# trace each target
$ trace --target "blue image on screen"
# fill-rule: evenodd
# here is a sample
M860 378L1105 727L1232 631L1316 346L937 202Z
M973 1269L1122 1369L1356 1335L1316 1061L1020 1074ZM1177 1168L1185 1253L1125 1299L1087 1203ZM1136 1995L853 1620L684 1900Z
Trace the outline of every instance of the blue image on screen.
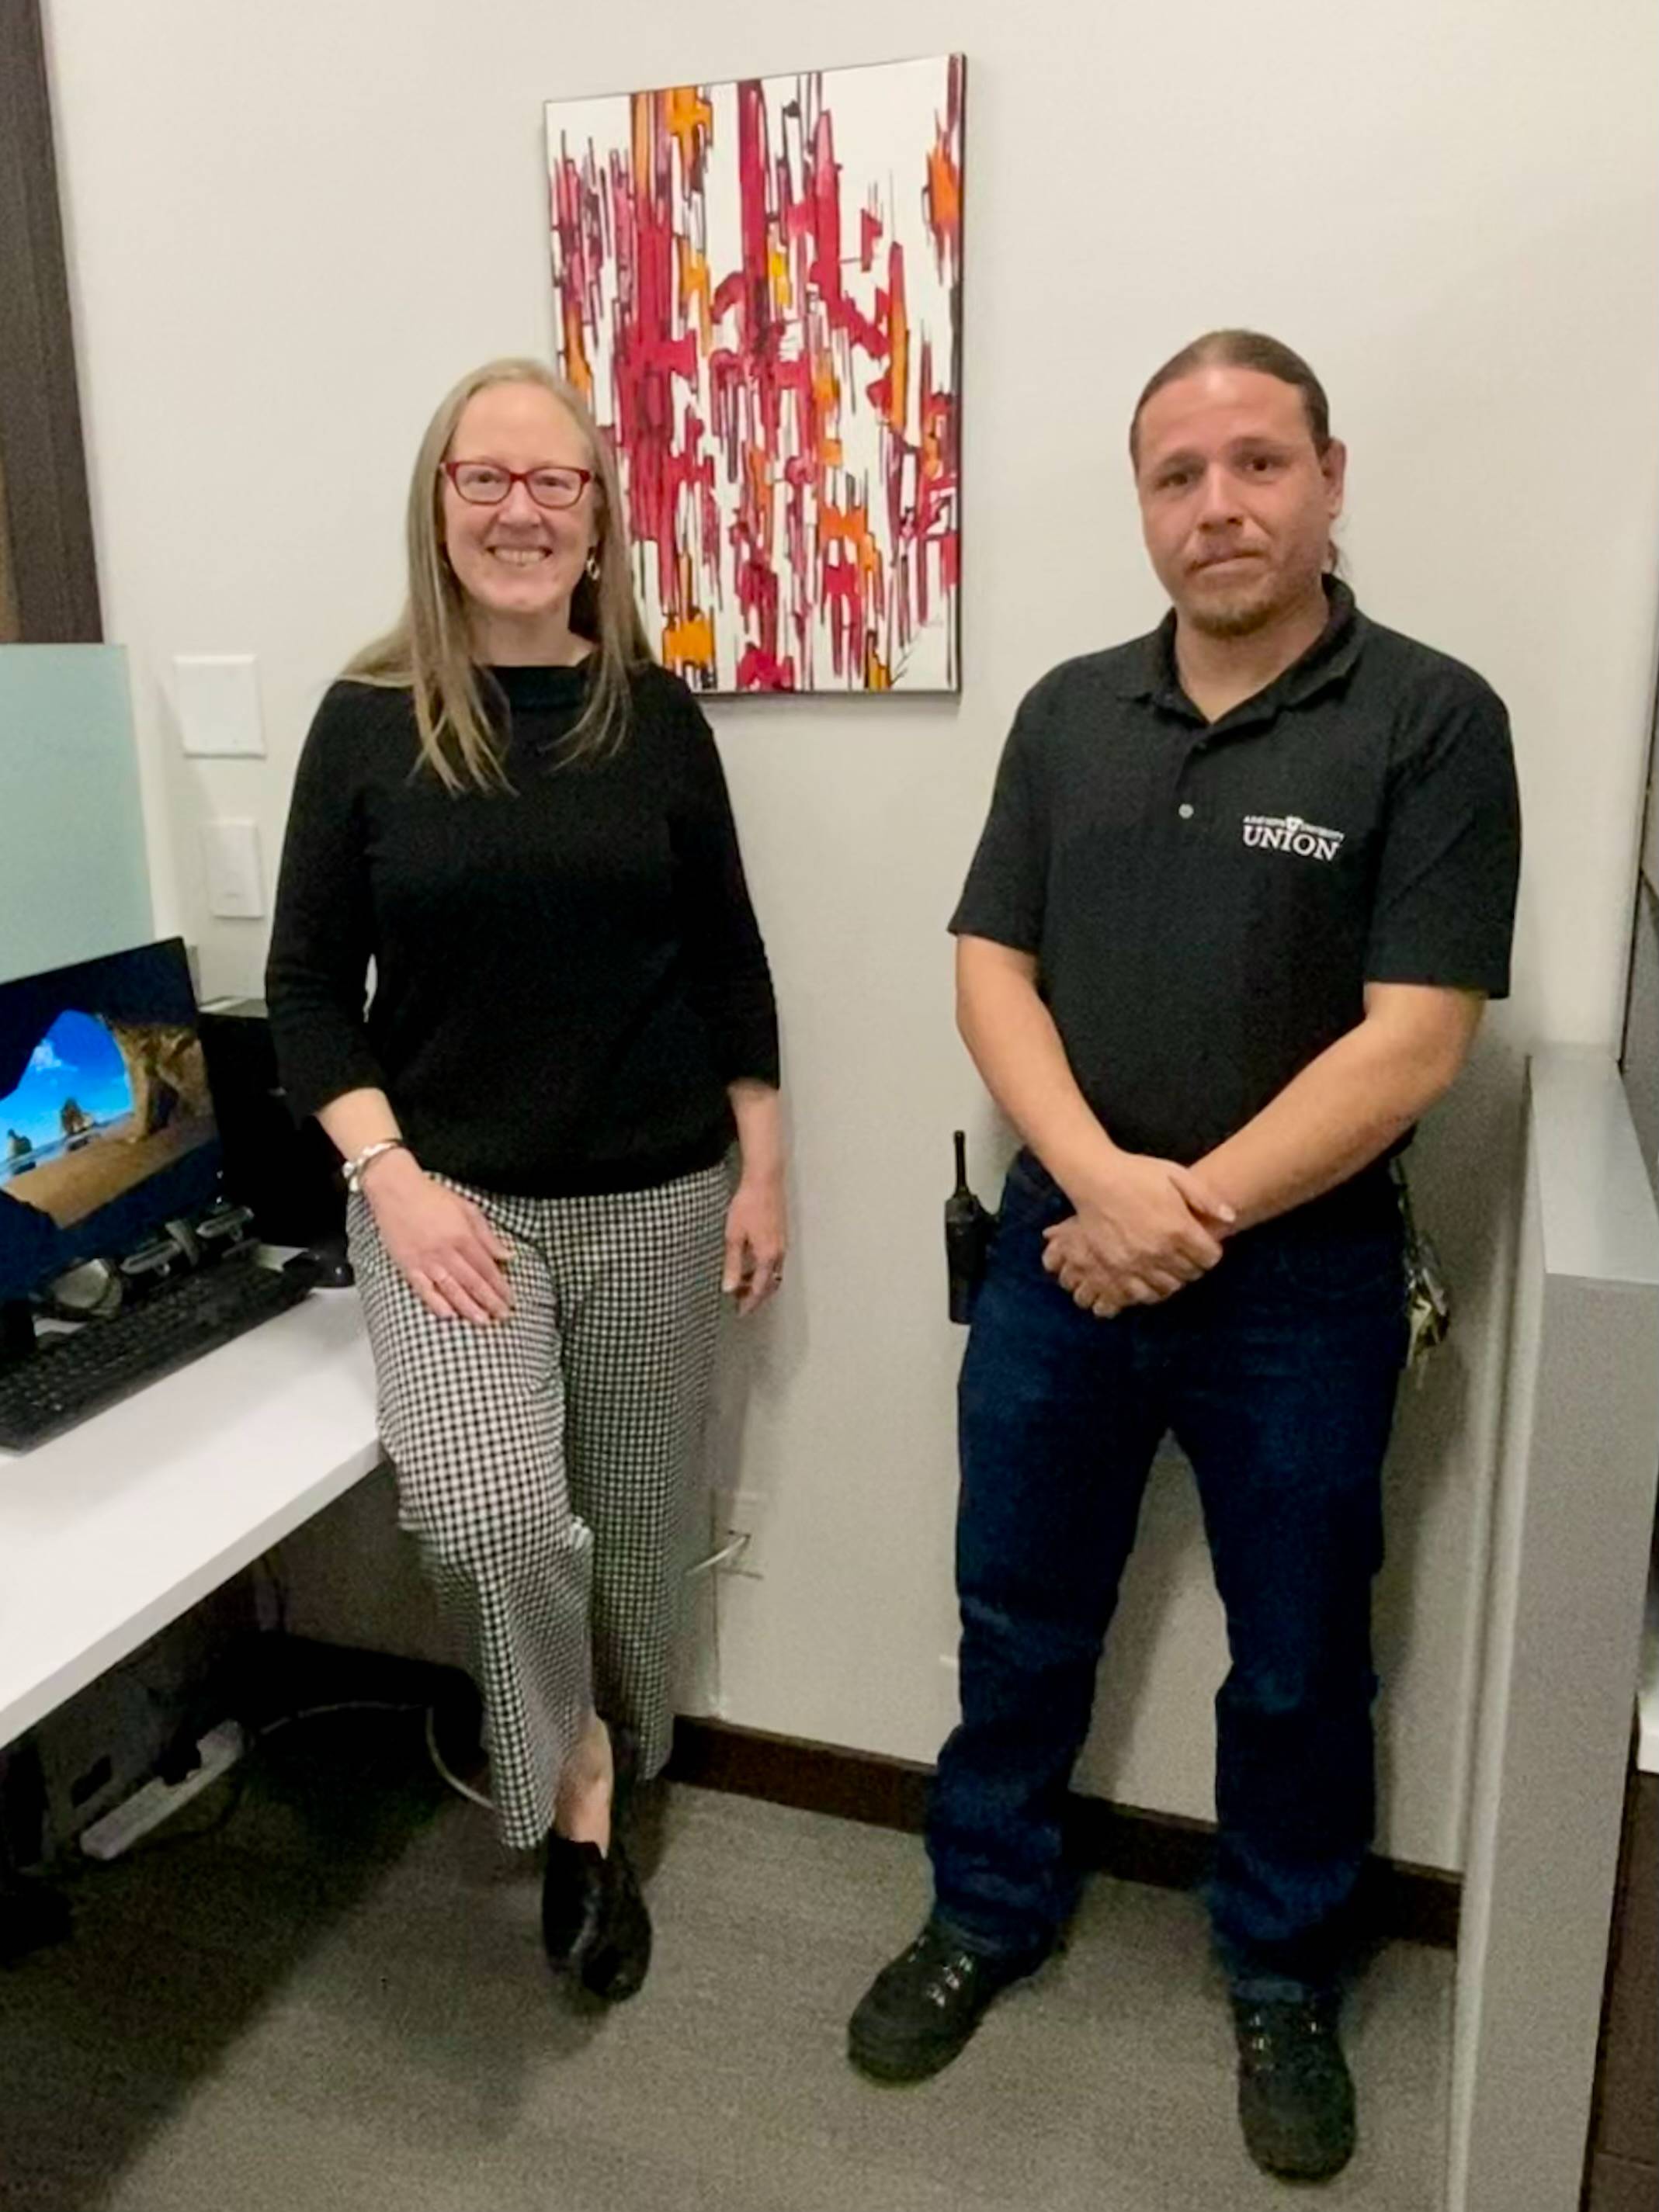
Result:
M0 1299L26 1297L77 1261L95 1255L118 1260L169 1219L201 1211L217 1194L221 1156L196 1021L195 1002L182 944L176 939L0 986Z
M0 1182L24 1156L38 1164L68 1148L81 1148L98 1129L131 1116L134 1101L125 1064L111 1033L100 1021L84 1014L69 1012L61 1016L32 1054L22 1083L0 1105L5 1152L0 1161Z

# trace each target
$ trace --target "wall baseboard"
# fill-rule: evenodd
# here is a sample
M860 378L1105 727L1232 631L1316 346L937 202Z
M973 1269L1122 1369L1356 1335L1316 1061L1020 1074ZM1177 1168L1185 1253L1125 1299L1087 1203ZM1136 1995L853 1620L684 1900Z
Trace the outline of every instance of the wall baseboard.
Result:
M921 1832L932 1769L892 1758L793 1739L711 1721L682 1718L678 1723L669 1779L904 1832ZM1085 1865L1117 1878L1171 1888L1191 1888L1202 1880L1211 1856L1214 1830L1207 1824L1074 1795L1071 1807L1075 1845ZM1374 1936L1455 1948L1462 1883L1455 1875L1378 1858L1368 1878L1362 1919Z

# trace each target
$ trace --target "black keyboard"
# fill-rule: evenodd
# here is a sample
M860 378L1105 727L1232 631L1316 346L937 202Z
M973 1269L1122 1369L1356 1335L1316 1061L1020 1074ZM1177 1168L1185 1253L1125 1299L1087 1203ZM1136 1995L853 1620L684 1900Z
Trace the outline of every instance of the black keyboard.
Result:
M41 1335L33 1353L0 1369L0 1447L27 1449L300 1302L316 1279L300 1268L281 1273L262 1267L248 1256L231 1256L196 1272L161 1283L139 1303L105 1319L88 1321L73 1332Z

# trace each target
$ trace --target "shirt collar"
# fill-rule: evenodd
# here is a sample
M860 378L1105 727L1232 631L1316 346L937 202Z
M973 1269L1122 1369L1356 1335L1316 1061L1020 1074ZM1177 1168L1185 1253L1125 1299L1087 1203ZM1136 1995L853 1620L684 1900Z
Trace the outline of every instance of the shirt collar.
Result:
M1262 690L1246 700L1221 720L1230 729L1256 720L1269 720L1284 708L1299 705L1349 674L1361 653L1367 625L1347 585L1329 575L1323 580L1328 611L1325 629L1310 648ZM1182 688L1175 660L1176 615L1174 610L1128 655L1121 695L1146 701L1188 720L1203 720Z

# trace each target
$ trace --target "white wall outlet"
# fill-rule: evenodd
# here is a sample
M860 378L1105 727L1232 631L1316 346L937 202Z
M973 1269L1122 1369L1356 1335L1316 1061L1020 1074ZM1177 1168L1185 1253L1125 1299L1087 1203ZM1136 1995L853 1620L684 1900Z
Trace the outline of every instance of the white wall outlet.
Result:
M174 698L185 754L198 757L264 757L265 753L255 660L252 655L179 655L173 657Z
M247 820L209 821L202 826L203 850L210 910L216 917L238 919L258 918L265 913L258 826Z
M748 1540L714 1571L718 1573L749 1579L763 1579L764 1569L759 1553L759 1537L766 1518L769 1501L763 1492L754 1491L715 1491L711 1517L714 1550L719 1551L733 1545L739 1537Z

